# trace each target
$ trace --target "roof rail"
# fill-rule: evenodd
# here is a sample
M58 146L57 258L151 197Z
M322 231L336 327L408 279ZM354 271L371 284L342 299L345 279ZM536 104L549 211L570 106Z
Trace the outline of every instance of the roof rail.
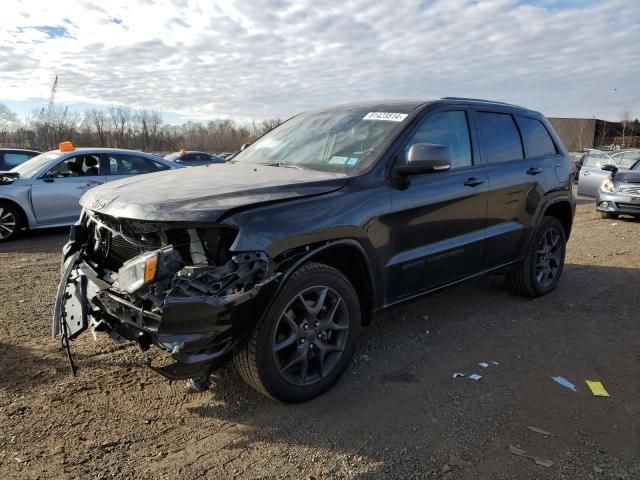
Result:
M448 97L442 97L443 100L453 100L470 101L488 103L501 105L517 107L522 108L517 105L505 102L496 101L476 98L458 97L452 97L446 96Z

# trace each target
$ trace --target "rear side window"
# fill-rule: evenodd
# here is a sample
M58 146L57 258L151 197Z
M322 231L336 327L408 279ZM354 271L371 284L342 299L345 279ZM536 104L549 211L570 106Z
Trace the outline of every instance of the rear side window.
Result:
M115 154L109 154L107 157L109 165L109 175L132 175L148 173L160 170L156 167L156 163L146 158L129 155Z
M534 157L551 156L557 153L554 142L543 124L538 120L531 118L523 117L519 117L519 123L525 147L527 153L527 157Z
M521 159L524 158L522 145L519 133L513 118L510 114L506 114L489 112L477 112L480 146L484 157L488 163L495 163Z

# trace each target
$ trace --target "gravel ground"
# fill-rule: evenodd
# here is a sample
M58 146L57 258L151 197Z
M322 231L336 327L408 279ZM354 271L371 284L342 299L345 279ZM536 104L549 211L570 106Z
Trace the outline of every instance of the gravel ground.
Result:
M71 377L58 343L50 339L50 321L65 231L33 233L0 248L0 478L185 478L364 478L541 479L640 478L640 337L638 284L640 279L640 220L600 220L589 201L579 205L563 278L557 291L533 302L507 292L500 277L482 278L381 315L363 333L353 364L333 390L318 399L296 406L275 403L246 388L231 367L218 373L214 387L205 393L188 393L182 381L170 384L142 365L157 354L140 352L134 346L115 346L107 339L86 334L74 342L75 357L80 369L77 379ZM510 444L526 450L530 455L554 461L550 469L508 452ZM596 398L586 388L585 379L601 380L612 397ZM551 381L558 374L577 384L575 393ZM481 373L481 381L451 377L454 372ZM531 425L553 433L547 437L526 428ZM483 361L500 363L485 369L477 365Z

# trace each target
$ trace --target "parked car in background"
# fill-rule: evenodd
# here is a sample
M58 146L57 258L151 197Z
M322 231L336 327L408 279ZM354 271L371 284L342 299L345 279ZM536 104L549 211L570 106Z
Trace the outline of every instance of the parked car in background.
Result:
M11 169L40 154L42 152L26 149L20 149L0 148L0 171L6 171Z
M201 166L209 164L222 163L226 162L222 157L204 152L192 151L181 151L165 155L165 159L179 164L185 166Z
M626 150L621 150L611 154L611 157L620 169L631 169L634 164L640 159L640 149L628 149Z
M89 328L137 343L144 350L154 345L173 357L175 363L151 368L170 379L191 378L206 388L211 372L233 359L242 378L258 392L282 401L301 402L330 389L349 365L361 328L369 323L375 312L488 272L505 273L514 291L536 298L555 290L560 279L575 209L569 155L550 123L539 112L503 103L461 98L446 98L433 101L380 101L337 106L297 115L275 128L233 157L232 161L205 169L190 168L92 189L80 200L85 208L64 249L64 270L56 301L52 332L71 340Z
M0 172L0 242L11 240L22 230L71 225L77 220L81 210L79 199L90 188L108 182L130 176L178 168L182 166L152 155L137 151L100 148L75 148L68 142L62 142L58 150L51 151L38 155L8 171Z
M602 167L603 171L607 175L601 184L597 192L596 201L596 209L601 213L602 217L607 219L616 218L620 215L628 215L640 217L640 158L633 163L629 169L623 170L611 165L606 165Z
M605 165L612 165L617 167L617 164L609 154L603 151L595 149L588 149L584 155L580 162L578 186L577 193L580 195L595 197L602 182L609 174L600 168Z
M571 168L574 176L574 182L576 183L578 182L579 174L581 163L585 155L583 152L571 152L569 153L572 166Z

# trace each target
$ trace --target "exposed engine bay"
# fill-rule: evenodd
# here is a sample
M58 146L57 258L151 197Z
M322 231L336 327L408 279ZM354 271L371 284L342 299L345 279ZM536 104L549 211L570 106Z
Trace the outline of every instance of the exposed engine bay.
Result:
M107 332L117 341L128 340L137 342L143 350L153 344L171 353L181 363L201 365L227 354L239 338L231 320L232 310L255 297L262 287L280 276L270 270L270 259L265 252L232 252L231 247L238 231L230 226L148 222L120 219L85 210L71 232L70 241L65 247L63 277L59 288L53 324L53 336L62 335L64 344L89 328L95 336L97 332ZM169 377L180 377L174 367ZM189 369L183 376L191 376L193 372Z

